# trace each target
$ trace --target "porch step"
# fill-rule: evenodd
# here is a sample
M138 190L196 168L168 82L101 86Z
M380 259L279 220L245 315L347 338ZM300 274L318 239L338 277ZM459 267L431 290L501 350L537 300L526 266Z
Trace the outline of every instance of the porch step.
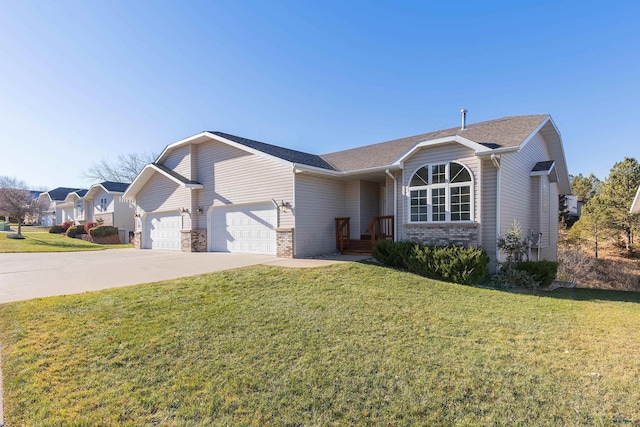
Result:
M351 240L349 244L346 246L342 252L343 254L356 255L371 255L373 246L372 242L369 237L369 240Z

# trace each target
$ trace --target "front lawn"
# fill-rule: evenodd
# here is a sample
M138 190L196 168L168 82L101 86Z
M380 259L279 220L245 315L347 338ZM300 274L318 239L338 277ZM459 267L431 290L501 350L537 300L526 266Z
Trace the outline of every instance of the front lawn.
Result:
M132 247L128 244L116 245L99 245L82 240L73 238L69 238L62 234L49 234L47 228L40 228L22 227L22 234L26 239L10 239L6 238L6 234L12 234L17 232L17 226L11 226L14 231L6 232L0 232L0 253L19 252L58 252L81 251L101 250L113 248L119 248Z
M93 293L43 299L0 305L0 333L5 392L5 418L9 425L250 425L262 426L347 425L403 426L408 425L632 425L640 423L640 334L640 308L637 295L596 291L563 291L550 297L516 294L443 283L373 265L344 264L312 269L286 269L263 266Z

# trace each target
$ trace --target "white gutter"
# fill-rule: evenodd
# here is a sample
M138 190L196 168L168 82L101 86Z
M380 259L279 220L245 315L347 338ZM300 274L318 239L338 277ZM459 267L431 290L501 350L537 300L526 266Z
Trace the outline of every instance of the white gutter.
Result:
M496 168L497 169L496 202L496 239L500 235L501 225L500 223L501 219L500 213L501 189L501 179L500 156L493 154L491 156L491 160ZM496 246L496 254L497 262L499 259L499 250Z
M397 224L398 220L397 215L397 183L395 178L393 174L390 173L389 169L385 169L385 173L392 179L394 188L394 198L393 202L394 210L394 241L397 241L398 236L397 231Z

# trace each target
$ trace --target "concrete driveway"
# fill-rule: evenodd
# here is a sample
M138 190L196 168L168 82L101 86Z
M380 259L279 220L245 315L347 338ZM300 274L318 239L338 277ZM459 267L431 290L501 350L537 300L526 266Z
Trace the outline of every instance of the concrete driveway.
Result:
M109 249L101 251L44 253L8 253L0 254L0 303L50 296L72 294L189 276L211 272L260 264L279 264L279 259L274 256L224 253L188 253L168 251L125 249Z
M169 251L124 249L109 249L101 251L42 253L0 253L0 304L10 302L42 297L72 294L170 279L261 264L266 264L289 268L319 267L335 263L359 261L370 257L366 256L332 255L309 259L285 259L267 255L239 254L214 252L196 253L188 253Z

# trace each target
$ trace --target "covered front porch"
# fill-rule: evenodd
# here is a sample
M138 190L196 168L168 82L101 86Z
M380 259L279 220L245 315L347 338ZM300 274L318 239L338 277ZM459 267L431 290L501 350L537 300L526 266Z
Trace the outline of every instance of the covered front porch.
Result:
M335 218L335 230L336 248L343 254L370 255L376 241L383 239L395 241L396 231L396 223L394 203L396 196L394 186L397 181L395 175L388 171L377 171L345 182L345 216Z

